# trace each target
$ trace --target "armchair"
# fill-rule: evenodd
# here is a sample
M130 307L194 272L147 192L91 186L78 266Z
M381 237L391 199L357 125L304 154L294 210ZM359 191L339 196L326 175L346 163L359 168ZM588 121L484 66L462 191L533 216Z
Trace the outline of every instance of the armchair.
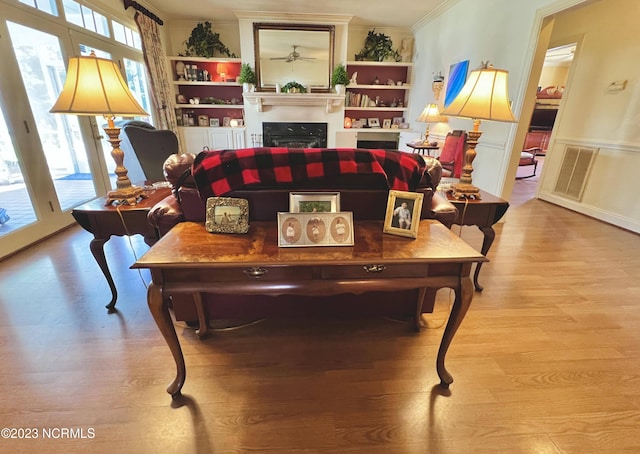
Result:
M459 178L460 176L464 161L464 154L466 146L466 133L462 130L455 130L448 133L446 137L438 160L440 161L442 168L442 176L447 177Z
M156 182L164 180L163 165L166 159L170 156L179 152L178 140L176 134L170 130L158 130L148 123L133 121L126 124L123 129L139 162L141 168L147 181Z
M520 179L529 178L535 176L538 162L536 155L542 151L539 147L533 147L522 150L518 166L533 166L533 170L531 174L523 176L516 177L516 179Z

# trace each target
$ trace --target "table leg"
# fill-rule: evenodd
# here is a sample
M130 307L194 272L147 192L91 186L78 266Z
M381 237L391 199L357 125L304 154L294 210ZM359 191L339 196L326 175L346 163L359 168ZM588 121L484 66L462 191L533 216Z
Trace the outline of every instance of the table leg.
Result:
M482 232L484 236L483 243L481 250L481 253L486 256L495 238L495 232L491 225L487 227L478 227ZM479 274L482 266L484 262L478 262L476 266L474 274L474 285L476 290L480 292L483 291L483 287L479 284L478 279Z
M446 370L445 363L445 356L452 340L457 330L465 316L473 297L473 285L469 276L466 276L461 279L459 288L455 292L455 299L447 325L444 332L440 347L438 352L436 368L441 381L441 386L448 388L453 381L452 375Z
M181 397L181 390L184 384L186 377L186 368L184 359L172 319L169 312L167 303L162 296L162 288L153 283L148 286L147 298L150 311L160 331L169 347L175 361L177 370L176 377L168 387L167 392L175 399Z
M90 249L95 259L103 273L111 290L112 298L108 305L104 306L108 309L108 313L115 313L115 306L117 298L117 290L108 267L104 250L104 245L109 239L104 239L94 238L90 243Z
M427 293L427 288L419 288L418 299L416 307L415 321L414 328L417 333L421 330L421 317L426 291Z

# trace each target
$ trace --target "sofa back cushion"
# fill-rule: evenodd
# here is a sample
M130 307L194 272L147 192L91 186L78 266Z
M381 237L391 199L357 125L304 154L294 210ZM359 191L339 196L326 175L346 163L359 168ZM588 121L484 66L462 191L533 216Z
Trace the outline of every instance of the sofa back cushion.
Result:
M285 188L294 188L314 182L323 187L340 188L339 180L350 181L354 177L375 178L386 183L386 189L413 191L418 188L425 174L426 166L424 159L419 155L376 149L329 149L321 148L311 149L273 148L205 151L196 156L192 171L198 190L203 201L210 197L226 195L230 192L253 186Z

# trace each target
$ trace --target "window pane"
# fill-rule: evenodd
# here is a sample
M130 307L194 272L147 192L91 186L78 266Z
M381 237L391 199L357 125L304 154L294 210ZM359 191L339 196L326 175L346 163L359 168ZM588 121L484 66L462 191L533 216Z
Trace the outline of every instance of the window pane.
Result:
M65 16L67 21L76 25L83 27L83 22L82 18L80 5L76 2L72 0L63 0L63 5Z
M37 5L36 7L40 10L48 13L52 15L57 16L58 14L57 7L55 1L56 0L37 0Z
M106 37L110 37L110 35L107 18L104 16L94 11L93 13L95 21L96 27L96 31L101 35Z
M125 27L121 24L115 21L112 21L112 24L114 33L114 37L117 41L121 43L126 44Z
M132 47L133 47L139 50L142 50L142 47L139 33L138 33L134 31L132 32L133 36L133 40Z

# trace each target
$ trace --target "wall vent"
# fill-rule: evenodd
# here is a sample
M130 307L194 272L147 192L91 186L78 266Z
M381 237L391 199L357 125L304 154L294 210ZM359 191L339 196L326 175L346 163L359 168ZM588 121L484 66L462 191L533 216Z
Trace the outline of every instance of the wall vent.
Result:
M563 159L554 190L554 193L558 194L580 201L582 196L587 177L592 163L597 151L597 148L589 148L573 145L566 145Z

